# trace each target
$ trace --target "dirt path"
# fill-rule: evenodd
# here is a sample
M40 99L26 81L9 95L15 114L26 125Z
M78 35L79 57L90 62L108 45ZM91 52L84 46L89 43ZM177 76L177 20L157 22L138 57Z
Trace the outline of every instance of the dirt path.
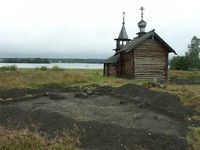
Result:
M35 124L39 125L39 129L51 136L62 130L70 130L74 128L74 124L79 129L80 135L80 147L83 149L111 150L142 149L153 149L151 150L160 149L188 149L188 146L184 138L186 131L185 121L176 116L172 117L166 113L158 113L158 110L151 109L146 107L146 104L151 105L144 97L145 94L151 101L153 95L155 101L159 97L159 93L155 93L150 97L152 91L139 86L129 84L117 89L113 89L110 93L102 92L98 89L97 91L89 91L83 92L71 91L49 92L44 95L34 98L28 100L0 105L0 124L6 125L7 119L11 120L11 124L15 125L21 122L29 124L30 120ZM181 107L176 103L177 109L186 109ZM144 93L141 96L137 90ZM140 99L140 103L136 102ZM167 106L165 110L169 109ZM168 95L169 98L172 95Z

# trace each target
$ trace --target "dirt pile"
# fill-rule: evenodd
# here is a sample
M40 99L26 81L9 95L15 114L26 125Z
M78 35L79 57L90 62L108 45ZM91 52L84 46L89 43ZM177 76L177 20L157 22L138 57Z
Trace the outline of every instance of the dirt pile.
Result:
M19 122L23 124L37 124L39 128L38 129L45 134L48 134L49 138L53 136L64 130L70 131L74 129L74 125L78 126L79 131L78 135L80 135L80 145L79 145L81 149L90 150L124 150L128 149L132 150L145 149L154 150L159 149L157 150L164 149L176 149L187 150L188 146L185 140L181 138L174 135L167 135L163 133L157 133L151 132L145 129L128 128L124 128L111 123L105 124L107 123L102 123L98 121L87 121L83 122L77 121L71 118L64 116L59 113L51 112L42 110L30 111L25 111L19 108L15 107L9 107L5 106L1 108L0 123L5 126L6 124L2 122L2 119L6 120L8 118L13 121L9 123L9 125L16 126Z
M72 131L75 125L79 129L78 133L80 140L80 148L86 150L124 150L128 149L132 150L145 149L153 150L166 149L176 149L187 150L189 147L184 138L187 131L187 127L184 121L184 116L194 112L180 105L180 101L176 96L166 93L156 92L134 84L128 84L118 88L104 87L99 86L95 89L90 89L70 88L66 89L48 88L39 89L31 91L31 90L26 91L20 90L0 91L0 96L9 97L10 95L10 91L12 91L12 97L19 99L15 102L9 102L0 105L0 125L14 127L19 124L31 126L31 124L37 125L40 131L50 137L54 136L63 130ZM39 95L35 97L21 100L19 98L28 93Z
M114 90L114 94L121 97L126 98L129 100L131 100L134 102L138 103L139 106L143 107L147 107L151 108L151 107L156 110L171 116L172 117L176 117L180 119L184 119L184 117L189 116L187 115L191 116L198 113L188 108L183 106L180 102L180 99L176 96L166 92L161 92L153 91L143 87L144 86L140 86L133 84L127 84Z

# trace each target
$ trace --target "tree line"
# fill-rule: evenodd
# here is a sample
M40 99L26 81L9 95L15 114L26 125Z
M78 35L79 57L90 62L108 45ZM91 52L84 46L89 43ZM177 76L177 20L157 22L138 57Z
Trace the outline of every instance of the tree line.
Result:
M1 62L6 63L103 63L104 59L86 59L70 58L4 58L0 59Z
M200 39L196 36L194 36L191 40L190 44L188 46L188 51L185 52L185 55L181 56L177 56L173 57L170 63L170 69L175 70L200 70Z
M3 58L2 61L4 63L49 63L51 62L47 59L39 58Z

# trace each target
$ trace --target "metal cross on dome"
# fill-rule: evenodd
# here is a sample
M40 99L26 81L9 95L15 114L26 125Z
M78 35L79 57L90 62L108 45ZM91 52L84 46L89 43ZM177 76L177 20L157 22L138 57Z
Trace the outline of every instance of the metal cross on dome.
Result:
M141 12L141 20L143 20L143 11L146 10L142 7L140 8Z
M123 26L125 23L125 14L127 13L123 12L122 15L123 13Z

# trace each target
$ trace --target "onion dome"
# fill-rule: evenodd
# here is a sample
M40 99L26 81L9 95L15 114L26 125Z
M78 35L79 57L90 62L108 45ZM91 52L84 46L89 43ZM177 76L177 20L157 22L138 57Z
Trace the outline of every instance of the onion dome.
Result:
M141 28L145 28L147 24L144 20L140 20L142 21L138 22L138 27Z
M144 8L142 7L140 8L141 12L141 21L138 22L138 26L140 30L140 32L136 34L138 34L140 36L144 35L146 32L145 33L145 28L147 24L143 19L143 12Z

